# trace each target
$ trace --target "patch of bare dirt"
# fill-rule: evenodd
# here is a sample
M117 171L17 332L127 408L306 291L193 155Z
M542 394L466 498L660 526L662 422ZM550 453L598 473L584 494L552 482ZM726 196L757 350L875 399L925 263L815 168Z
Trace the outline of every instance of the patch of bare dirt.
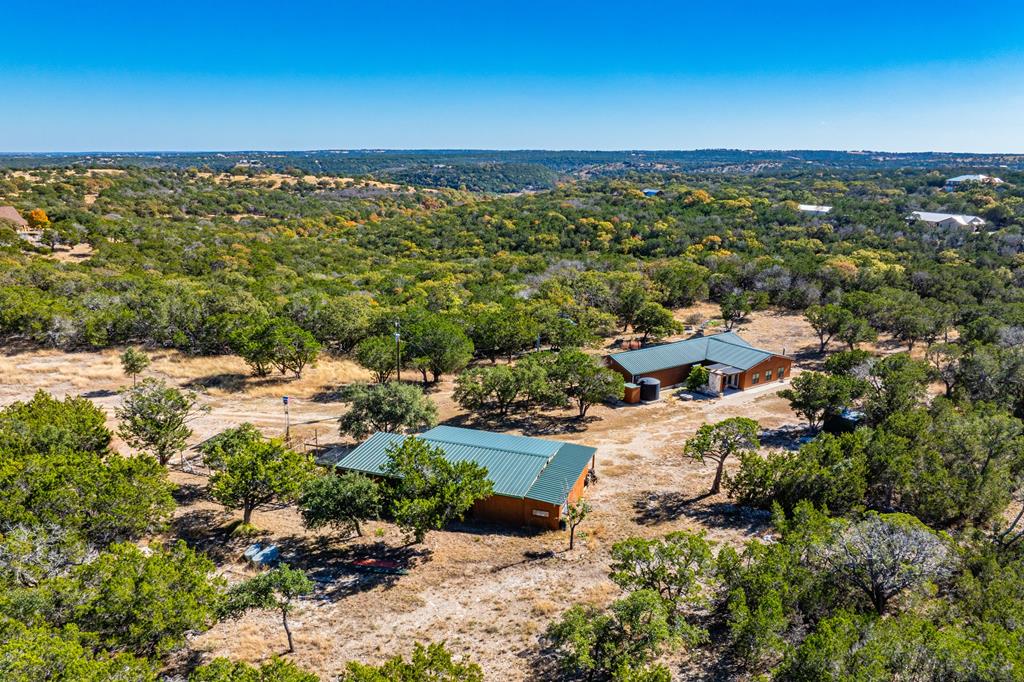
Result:
M91 257L94 251L91 245L83 243L69 247L63 246L59 246L44 256L49 259L66 263L78 263L86 260Z
M407 548L398 530L388 523L369 523L363 538L353 540L305 531L293 507L256 511L253 522L264 531L261 540L279 544L286 560L306 568L319 582L317 594L301 603L295 615L296 662L329 679L340 673L346 660L379 661L396 653L409 653L415 642L447 640L452 650L466 654L483 666L488 680L535 680L533 657L545 627L575 602L607 604L620 594L608 577L610 545L629 536L658 536L677 529L704 530L717 543L739 544L767 528L766 515L734 507L725 495L706 496L714 471L682 457L682 444L701 424L733 416L755 417L766 429L800 422L777 392L784 384L774 384L717 400L682 402L666 391L661 403L633 406L595 406L584 430L567 412L527 421L514 431L536 434L541 423L546 436L597 447L597 481L586 491L595 511L579 530L576 550L568 553L566 532L537 533L468 523L430 534L422 545ZM241 421L250 421L271 435L281 435L286 427L281 395L290 395L292 432L300 445L340 443L334 420L345 410L334 394L340 385L369 377L346 359L325 359L298 380L250 378L243 362L233 357L196 358L158 350L147 373L199 390L211 412L193 423L195 443ZM117 351L69 354L56 351L35 351L0 356L0 405L27 398L36 390L89 396L111 414L119 399L116 391L130 383L121 373ZM173 533L208 551L229 579L238 580L250 573L239 559L248 540L232 538L229 528L240 517L205 497L205 476L176 470L171 475L180 488ZM283 652L285 645L278 618L270 613L252 613L240 620L222 623L190 642L203 657L223 656L255 662ZM801 316L756 312L740 331L752 344L798 354L816 349L816 340ZM408 576L378 576L356 573L348 562L358 556L389 557L409 567ZM451 398L451 378L431 390L442 420L467 421ZM678 313L682 319L695 312L715 313L708 305Z

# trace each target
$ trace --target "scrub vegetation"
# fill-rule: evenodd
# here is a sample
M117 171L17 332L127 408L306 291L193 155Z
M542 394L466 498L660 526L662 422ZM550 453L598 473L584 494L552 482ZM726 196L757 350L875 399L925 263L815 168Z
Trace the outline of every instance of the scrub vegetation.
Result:
M1015 680L1024 677L1024 181L1017 159L898 155L884 161L832 152L789 158L718 152L636 157L521 152L334 156L325 152L250 159L223 157L12 159L0 176L0 201L30 219L33 233L0 223L0 332L5 348L0 431L0 679L334 680L535 679ZM392 450L382 480L332 472L323 459L378 431L413 434L439 422L546 436L597 446L597 477L560 532L533 534L476 523L466 515L493 490L485 468L451 460L413 436ZM733 328L796 357L793 379L724 398L625 406L623 378L599 361L603 352ZM911 210L972 214L987 221L978 231L907 221ZM943 190L958 162L999 174L1007 183ZM252 542L277 544L284 560L272 569L244 565L240 553ZM289 393L307 410L303 421L277 413ZM798 204L833 205L828 215L801 213ZM693 372L693 389L707 385L706 373Z

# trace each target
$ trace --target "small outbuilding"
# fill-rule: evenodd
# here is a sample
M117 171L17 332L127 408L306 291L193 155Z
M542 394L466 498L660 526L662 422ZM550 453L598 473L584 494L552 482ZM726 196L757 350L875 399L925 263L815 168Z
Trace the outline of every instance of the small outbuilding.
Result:
M472 461L486 468L494 489L494 495L475 503L471 513L473 517L485 521L557 529L568 504L573 504L581 498L595 464L595 448L558 441L441 425L416 436L430 445L441 449L450 461ZM356 471L372 476L382 476L391 451L410 436L379 431L335 464L340 469Z
M630 404L636 404L640 402L641 398L641 389L639 385L627 381L624 385L624 395L623 402Z
M707 336L696 336L686 340L612 354L607 357L608 367L617 371L630 383L641 384L641 379L650 378L659 380L662 387L676 386L685 382L692 368L697 365L705 366L709 371L709 389L718 394L728 389L743 390L759 384L789 378L793 362L791 357L752 346L733 331Z

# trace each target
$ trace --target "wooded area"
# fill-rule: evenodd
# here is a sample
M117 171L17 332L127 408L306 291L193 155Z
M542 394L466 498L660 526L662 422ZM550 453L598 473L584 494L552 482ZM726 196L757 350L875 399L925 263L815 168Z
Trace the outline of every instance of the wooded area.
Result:
M224 578L224 558L171 523L181 496L169 473L194 439L190 424L207 410L199 390L152 375L150 354L173 351L194 357L241 357L255 379L278 381L281 392L327 358L352 360L368 378L336 387L347 409L330 428L351 443L378 431L417 432L451 413L497 430L520 430L544 416L580 438L623 397L623 379L599 358L627 341L649 345L691 329L733 328L755 315L797 315L813 330L810 348L789 347L800 370L779 393L804 441L787 442L747 415L711 420L674 445L675 456L705 472L707 494L730 513L762 519L743 534L719 535L715 516L667 533L646 521L588 554L612 592L533 615L532 650L517 653L535 678L665 682L672 679L884 680L891 679L1016 680L1024 678L1024 206L1024 172L990 165L1007 182L944 191L950 157L906 155L882 162L829 153L783 163L768 153L743 162L777 164L751 173L725 169L740 162L728 153L629 160L600 153L442 153L386 157L321 153L254 165L189 155L171 162L117 157L103 173L63 167L69 159L20 160L0 176L0 203L29 216L41 239L0 221L0 331L7 354L118 352L126 377L115 416L83 397L40 394L0 409L0 676L5 679L378 680L491 679L491 670L436 642L331 669L312 670L269 655L295 651L288 617L324 585L288 562L240 581ZM395 526L411 548L447 528L492 491L485 470L466 462L453 464L414 437L390 455L387 480L328 473L296 445L239 421L197 447L210 474L202 495L241 516L232 533L258 533L258 515L296 506L305 530L323 531L328 554L349 541L386 544L381 535L362 539L367 523ZM191 650L193 638L253 613L272 613L282 639L251 667ZM987 222L978 232L907 220L915 210L977 215ZM567 510L574 544L592 520L590 503ZM709 302L717 315L687 322L677 310ZM487 528L474 530L497 544L519 542ZM826 215L803 213L797 204L833 205ZM676 163L656 172L643 163Z

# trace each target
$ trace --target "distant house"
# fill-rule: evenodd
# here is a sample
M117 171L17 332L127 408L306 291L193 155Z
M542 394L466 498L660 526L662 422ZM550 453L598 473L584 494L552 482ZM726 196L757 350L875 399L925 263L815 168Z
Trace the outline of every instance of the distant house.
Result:
M15 207L11 206L0 206L0 221L6 221L13 224L17 230L27 230L29 226L28 222L23 218Z
M945 185L945 191L950 192L957 191L974 184L980 184L997 185L1005 183L1001 178L980 174L966 174L947 179Z
M798 204L798 209L800 212L818 215L823 215L827 214L832 210L832 206L802 204Z
M908 220L924 222L938 227L951 228L961 228L975 230L979 229L985 225L986 221L978 216L957 214L953 214L918 211L913 211Z
M784 379L789 376L794 361L790 357L752 346L733 331L705 336L696 336L686 340L607 355L607 365L622 374L626 381L634 383L646 377L658 379L662 386L672 386L684 383L694 365L705 365L711 374L709 388L717 392L729 389L743 390L762 383Z
M645 196L650 197L659 196L662 192L662 190L654 188L644 188L642 191Z
M416 436L432 446L439 447L450 461L472 461L486 468L493 485L494 496L474 503L472 515L481 520L518 525L538 526L550 529L558 529L566 506L579 500L595 465L595 448L552 440L527 437L441 425ZM382 476L391 448L401 444L407 436L379 431L335 463L341 469L361 472L371 476Z

